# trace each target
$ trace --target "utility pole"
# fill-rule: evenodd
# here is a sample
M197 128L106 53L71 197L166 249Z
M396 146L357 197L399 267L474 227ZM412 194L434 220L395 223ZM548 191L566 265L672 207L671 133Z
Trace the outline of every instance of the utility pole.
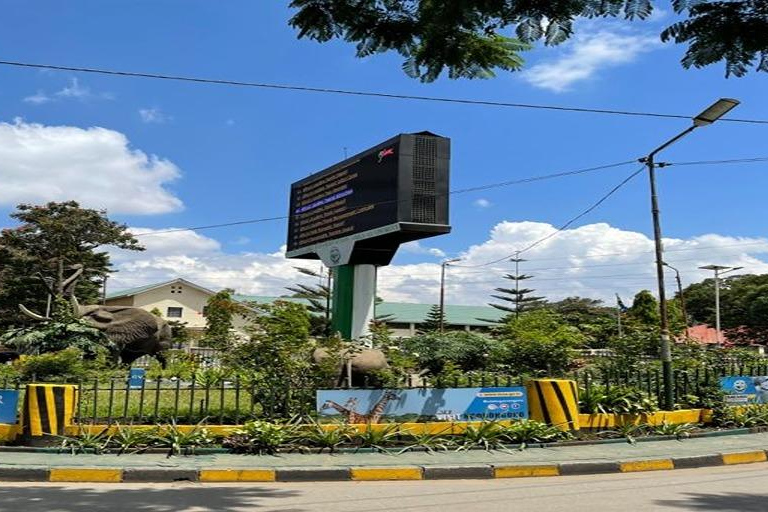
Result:
M679 270L665 262L663 262L663 265L673 270L676 274L676 279L680 301L681 307L681 311L683 316L685 327L688 328L688 319L685 302L683 290L681 282L681 278Z
M439 305L439 332L442 333L444 332L444 299L445 279L446 267L452 263L461 261L460 257L452 259L444 260L441 264L441 277L440 282Z
M516 321L519 317L520 309L520 299L521 299L519 287L520 280L522 279L519 273L519 263L526 261L528 261L519 257L520 251L516 251L515 258L509 260L515 263L515 315Z
M658 295L660 307L660 352L662 365L663 383L663 405L665 410L672 410L674 405L673 377L670 338L669 334L668 311L665 294L663 262L663 249L655 171L656 167L664 167L664 164L655 162L655 156L660 152L694 131L698 127L710 125L716 121L740 103L735 99L720 99L693 119L692 125L651 152L645 157L639 160L647 166L650 181L651 205L654 233L655 253L658 287Z
M720 297L720 276L730 272L742 269L744 267L733 267L717 265L708 265L706 266L698 267L701 269L714 271L715 297L716 329L717 346L721 347L723 343L721 333Z

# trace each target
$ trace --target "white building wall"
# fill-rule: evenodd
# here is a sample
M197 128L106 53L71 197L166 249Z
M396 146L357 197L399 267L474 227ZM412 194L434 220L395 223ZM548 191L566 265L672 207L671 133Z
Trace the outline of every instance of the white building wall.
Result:
M200 329L205 327L205 319L202 313L208 299L209 295L197 289L178 283L180 284L170 284L138 294L134 296L134 306L150 311L155 308L159 309L164 319L169 320L176 320L187 323L187 328ZM168 307L182 307L182 316L178 318L168 318L167 313Z

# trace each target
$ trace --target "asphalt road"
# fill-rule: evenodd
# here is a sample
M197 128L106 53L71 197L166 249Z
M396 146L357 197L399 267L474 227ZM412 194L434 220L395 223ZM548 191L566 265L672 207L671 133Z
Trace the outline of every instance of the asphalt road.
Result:
M515 510L536 511L624 511L645 510L745 512L768 511L768 463L738 466L628 474L498 480L476 480L400 482L278 483L245 485L236 484L220 485L184 483L168 484L0 484L0 512L92 512L96 511L125 512L279 511L287 512L328 511L338 512L397 511L483 512Z

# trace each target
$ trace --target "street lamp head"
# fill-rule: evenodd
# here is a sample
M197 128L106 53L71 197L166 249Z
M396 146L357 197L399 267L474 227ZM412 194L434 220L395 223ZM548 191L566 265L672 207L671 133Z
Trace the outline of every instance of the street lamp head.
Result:
M709 270L716 271L723 270L731 268L732 267L720 265L711 264L713 265L700 266L699 268L705 270Z
M713 123L729 112L730 111L741 103L737 99L721 98L698 115L692 119L695 127L699 127L708 125Z
M451 259L447 259L442 262L443 265L448 265L451 263L462 261L462 259L460 258L453 258Z

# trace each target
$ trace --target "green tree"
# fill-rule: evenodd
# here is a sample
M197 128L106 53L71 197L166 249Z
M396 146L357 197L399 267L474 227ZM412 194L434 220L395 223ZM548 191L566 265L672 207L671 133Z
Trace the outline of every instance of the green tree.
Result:
M617 309L604 306L600 300L574 296L566 298L556 302L551 302L547 304L546 308L557 313L570 325L578 329L586 338L587 345L591 348L606 348L610 339L618 334Z
M658 301L649 290L642 290L635 295L633 303L628 312L628 316L635 321L645 326L659 326L659 305Z
M40 206L20 204L10 217L20 223L17 227L3 229L0 233L0 325L18 324L25 319L18 311L18 304L23 304L35 311L45 312L48 296L63 297L65 282L73 265L84 265L84 271L74 291L83 303L96 302L105 277L110 271L109 255L103 249L109 246L130 250L144 250L125 225L108 220L105 211L81 208L76 201L58 203L53 202Z
M263 409L278 416L285 416L307 407L312 398L315 375L310 356L315 344L310 337L310 314L304 305L279 300L269 304L249 303L248 325L246 329L250 339L231 347L223 355L224 362L239 372L246 385L255 390L254 399L261 404Z
M292 286L285 288L293 293L289 297L305 299L309 302L307 308L313 314L311 318L313 335L326 337L330 335L331 304L332 286L332 274L329 269L326 274L323 271L319 272L302 267L293 267L302 274L319 279L318 284L308 284L298 283Z
M433 305L428 312L424 322L420 326L420 331L426 333L439 331L442 324L445 325L445 316L443 312L441 312L438 305Z
M731 276L721 279L720 294L721 327L726 331L727 337L741 343L749 343L756 342L762 344L768 343L768 274L754 275L753 274ZM715 292L713 279L707 279L701 282L689 285L684 291L688 313L694 323L704 323L715 326Z
M204 345L222 350L226 349L231 345L234 340L233 327L233 319L235 315L243 313L243 306L232 298L234 290L230 289L224 289L209 297L204 309L206 321L206 325L203 336L201 340Z
M441 333L433 331L419 334L410 338L403 338L399 343L399 349L403 354L411 356L417 363L418 370L428 369L432 375L437 375L443 372L447 364L464 372L484 370L492 370L492 364L490 360L491 354L498 350L498 342L490 336L462 331L453 331Z
M561 375L572 367L577 354L576 349L584 347L587 339L578 329L568 324L560 314L542 309L523 313L516 319L512 318L495 331L500 344L493 358L509 371L516 374L541 375L555 376Z
M500 303L489 303L490 306L508 313L502 321L503 322L507 321L512 318L516 318L521 314L527 311L543 307L546 303L543 297L530 295L536 290L528 288L521 288L520 283L531 278L531 275L519 274L505 274L504 278L514 283L514 288L507 288L501 287L493 289L498 293L491 296L504 302Z
M433 81L446 69L450 78L486 78L494 76L494 70L514 71L522 68L524 63L520 53L530 48L533 43L542 39L546 46L557 45L567 40L575 31L574 24L578 18L623 17L629 20L647 20L658 3L667 8L668 3L649 0L544 0L535 1L503 0L472 0L451 2L427 0L294 0L289 4L297 11L290 21L301 39L305 37L322 42L339 39L356 44L356 55L361 58L384 52L396 52L404 58L403 69L408 75L426 82ZM661 39L689 45L682 61L684 67L702 67L724 60L727 75L742 76L754 64L759 71L768 71L768 2L760 0L706 1L700 0L670 0L675 13L687 17L664 30Z

